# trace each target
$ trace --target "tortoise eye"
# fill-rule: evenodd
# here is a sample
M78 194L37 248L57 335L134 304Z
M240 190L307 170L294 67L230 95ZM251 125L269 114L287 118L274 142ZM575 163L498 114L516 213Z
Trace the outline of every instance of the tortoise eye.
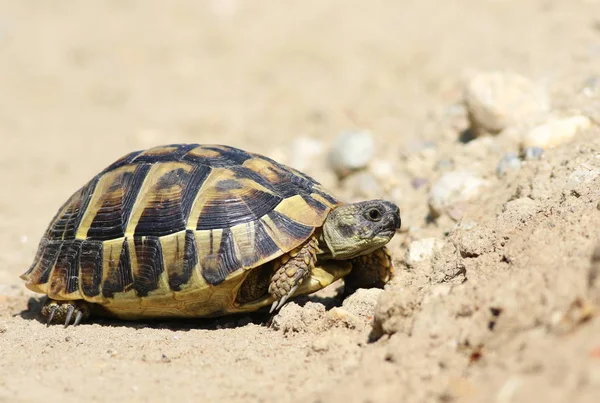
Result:
M376 222L381 220L382 216L382 214L380 210L376 208L372 208L367 212L367 216L369 220Z

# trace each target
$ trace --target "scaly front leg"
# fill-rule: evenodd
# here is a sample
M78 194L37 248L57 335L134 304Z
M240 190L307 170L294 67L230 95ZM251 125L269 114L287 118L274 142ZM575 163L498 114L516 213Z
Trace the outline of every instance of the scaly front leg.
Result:
M300 247L293 250L282 256L274 263L276 271L271 280L268 291L275 299L270 310L271 313L281 308L286 301L293 295L304 280L310 277L312 269L314 269L316 260L316 255L318 248L318 241L316 237L312 237L310 240Z

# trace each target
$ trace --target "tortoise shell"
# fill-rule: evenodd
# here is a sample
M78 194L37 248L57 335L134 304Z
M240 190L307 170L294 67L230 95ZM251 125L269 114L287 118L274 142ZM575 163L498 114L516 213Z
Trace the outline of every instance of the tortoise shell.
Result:
M301 245L322 225L330 210L341 203L309 176L262 156L231 147L218 145L178 144L157 147L128 154L109 166L71 196L54 217L41 241L33 264L22 277L29 289L59 300L85 300L89 302L109 305L118 299L124 303L136 299L186 299L179 294L210 288L218 289L220 285ZM205 301L213 294L206 294Z

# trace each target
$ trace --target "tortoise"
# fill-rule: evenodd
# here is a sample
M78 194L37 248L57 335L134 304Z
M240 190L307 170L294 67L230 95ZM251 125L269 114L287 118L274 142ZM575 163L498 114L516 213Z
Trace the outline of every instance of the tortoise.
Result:
M41 311L49 323L78 324L92 314L127 320L174 317L211 317L258 310L271 304L271 312L278 310L289 298L314 292L343 277L347 290L370 287L382 287L393 275L392 259L386 245L401 226L400 210L394 203L380 199L344 204L311 177L262 155L223 145L173 144L132 152L114 162L77 191L64 203L50 223L40 242L33 264L21 277L29 289L47 296Z

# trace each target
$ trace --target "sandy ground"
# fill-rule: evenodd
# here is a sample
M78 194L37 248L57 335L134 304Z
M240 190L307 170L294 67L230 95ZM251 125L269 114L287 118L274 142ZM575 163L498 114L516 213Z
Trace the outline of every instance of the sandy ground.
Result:
M548 88L555 113L600 113L600 2L591 0L333 1L309 0L298 2L231 0L158 2L148 1L25 2L1 0L0 5L0 381L0 402L84 401L379 402L461 401L476 402L600 402L600 321L595 314L600 303L600 263L591 259L600 234L600 130L594 126L500 179L494 171L504 152L519 146L491 137L464 143L458 140L468 125L462 100L465 79L478 70L508 70L528 76ZM75 190L112 161L130 150L177 142L224 143L267 154L305 170L349 200L368 197L391 198L401 206L404 230L390 244L398 274L385 291L361 290L342 303L334 287L309 300L305 298L286 305L267 327L264 315L182 322L134 323L100 320L69 328L47 327L36 319L39 306L17 277L30 265L40 236L59 205ZM304 156L295 138L315 139L325 150L342 130L370 130L376 137L376 187L355 176L339 184L317 152ZM448 164L477 173L487 181L487 189L461 206L459 220L444 216L431 221L427 205L428 186L440 177ZM436 238L436 255L418 263L408 262L406 250L412 241Z

